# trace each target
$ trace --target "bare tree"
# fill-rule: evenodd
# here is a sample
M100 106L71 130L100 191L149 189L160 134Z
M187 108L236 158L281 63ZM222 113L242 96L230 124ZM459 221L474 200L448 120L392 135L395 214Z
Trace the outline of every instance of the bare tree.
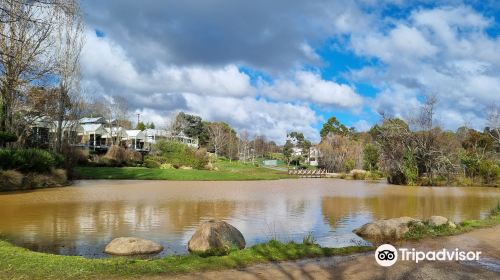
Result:
M48 75L53 69L54 64L53 53L51 53L51 48L53 44L52 32L56 24L55 16L56 12L54 1L30 1L8 0L0 0L1 13L0 20L0 99L1 106L0 119L0 130L13 130L13 118L14 114L12 108L13 104L21 95L21 89L34 81L39 81Z
M227 145L228 135L229 137L228 131L227 133L228 128L227 124L223 123L210 123L208 127L208 130L210 138L210 143L214 150L215 156L217 157L225 146Z
M489 111L487 119L487 128L488 132L498 145L500 145L500 106L499 106L495 104L489 108Z
M56 62L55 73L59 80L59 93L57 115L56 146L56 151L62 152L63 131L62 127L67 111L71 106L70 94L79 89L80 73L80 56L84 42L83 32L84 30L83 17L77 0L67 0L56 6L56 18L57 22L55 36L55 42Z

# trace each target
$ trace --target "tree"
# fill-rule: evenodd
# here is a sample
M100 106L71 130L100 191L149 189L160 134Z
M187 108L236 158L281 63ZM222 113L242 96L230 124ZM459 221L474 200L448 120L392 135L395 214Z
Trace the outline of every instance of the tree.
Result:
M62 127L67 111L71 105L70 95L78 89L80 77L80 56L84 42L83 32L84 30L83 17L77 0L66 0L63 5L56 5L56 16L58 23L55 29L55 51L57 55L55 55L55 73L59 81L59 93L57 115L56 148L56 152L62 152L62 142L63 134Z
M22 89L34 81L40 80L50 74L54 68L54 53L51 48L53 43L53 31L57 24L56 9L56 1L33 1L1 0L0 5L2 7L0 21L0 131L9 131L14 129L13 119L14 115L13 104L20 98Z
M136 128L138 130L144 131L146 128L146 124L145 126L144 122L141 121L137 123Z
M376 145L369 143L364 147L363 154L363 168L366 170L373 171L378 169L378 163L380 154L378 149Z
M287 163L287 166L289 166L292 158L293 152L293 148L294 146L291 140L286 140L286 142L284 146L283 147L283 154L285 159Z
M331 133L345 136L349 135L349 128L342 124L333 116L333 117L329 118L328 120L323 126L320 132L321 139L322 138L323 138L327 136L327 135Z
M208 130L210 138L209 142L214 151L216 157L220 154L223 148L227 145L227 141L229 136L228 132L232 129L225 123L221 122L213 122L215 123L210 123L208 126Z

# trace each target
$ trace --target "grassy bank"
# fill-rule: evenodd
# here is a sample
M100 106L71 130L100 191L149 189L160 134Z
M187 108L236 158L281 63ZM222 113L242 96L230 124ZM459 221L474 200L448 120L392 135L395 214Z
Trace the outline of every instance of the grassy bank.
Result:
M418 240L423 238L445 236L455 235L467 232L476 229L500 225L500 203L495 208L491 210L490 214L485 219L477 220L467 220L457 224L455 228L451 227L447 225L437 226L431 226L427 223L419 224L415 224L410 226L410 231L405 235L405 239L410 240Z
M151 275L185 273L197 271L232 268L238 268L262 262L290 260L302 258L317 257L339 255L374 250L370 247L323 248L316 245L311 245L292 243L285 244L277 241L272 241L254 246L247 249L232 252L227 256L203 257L194 255L178 256L172 256L160 259L148 260L142 260L122 258L96 259L89 259L81 257L54 255L34 252L14 246L7 242L0 240L0 279L89 279L93 278L104 279L119 279Z
M296 178L289 175L285 172L255 166L250 164L246 164L235 162L218 162L216 165L218 170L174 169L159 169L136 167L124 167L120 168L106 167L77 167L75 170L76 177L80 179L126 179L149 180L175 180L186 181L190 180L195 181L217 181L260 180L272 180L290 178Z

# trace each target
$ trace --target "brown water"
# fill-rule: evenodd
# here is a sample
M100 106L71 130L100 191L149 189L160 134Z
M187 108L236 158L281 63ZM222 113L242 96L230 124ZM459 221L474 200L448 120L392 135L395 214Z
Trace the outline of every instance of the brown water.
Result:
M68 255L81 255L89 257L103 257L103 247L115 237L134 236L154 240L164 245L166 249L163 254L181 254L186 252L186 244L197 226L202 222L213 218L226 220L242 232L249 245L275 238L285 241L301 241L305 235L311 232L320 245L334 247L364 243L351 230L375 219L409 216L423 218L433 215L447 216L456 221L479 218L485 215L500 199L500 188L413 187L395 186L382 183L328 179L298 179L296 180L221 182L128 181L87 180L78 182L71 187L24 192L0 194L0 233L14 243L33 250Z

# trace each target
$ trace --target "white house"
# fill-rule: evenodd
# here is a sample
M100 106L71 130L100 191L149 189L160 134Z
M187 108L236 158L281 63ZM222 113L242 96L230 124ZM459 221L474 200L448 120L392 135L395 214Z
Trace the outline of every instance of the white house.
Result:
M85 124L81 124L82 129L83 127L83 132L77 135L82 136L82 143L84 144L88 144L89 146L93 146L95 147L105 145L105 139L103 143L103 139L102 136L107 134L107 132L103 125L104 124L92 123L87 123Z
M137 149L141 149L144 148L144 143L146 139L146 136L144 131L138 130L126 130L126 136L122 139L126 141L127 145L131 148Z

